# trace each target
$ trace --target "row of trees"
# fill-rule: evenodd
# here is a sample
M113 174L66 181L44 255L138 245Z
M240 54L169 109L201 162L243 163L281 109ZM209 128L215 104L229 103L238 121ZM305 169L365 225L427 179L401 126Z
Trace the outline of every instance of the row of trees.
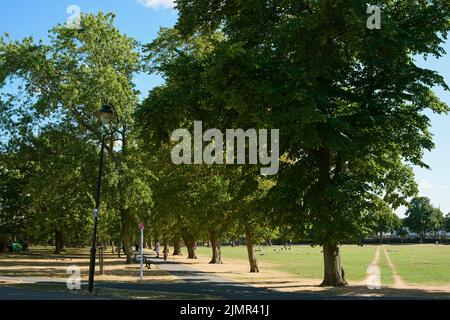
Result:
M408 203L408 209L405 214L405 218L401 219L396 215L390 215L388 211L385 216L381 215L377 222L377 234L381 242L385 234L390 234L400 238L411 237L411 233L415 233L422 243L425 238L431 238L435 240L445 237L445 233L450 231L450 213L444 216L443 212L438 208L434 207L428 197L415 197Z
M444 216L441 210L432 205L429 198L425 197L415 197L410 203L409 209L406 213L406 217L403 221L403 226L407 228L410 231L419 235L422 242L428 234L434 239L437 240L442 232L450 232L450 213Z
M80 31L59 25L50 32L50 43L35 42L31 37L17 42L4 37L0 41L0 83L14 89L2 89L0 128L6 138L1 151L0 229L7 227L34 239L44 239L52 234L57 242L83 243L90 229L98 146L103 128L96 119L96 112L105 101L114 105L121 120L119 132L108 144L100 222L101 240L123 242L130 263L130 248L136 236L138 221L145 222L151 238L173 243L178 254L181 241L187 246L189 258L195 258L195 242L208 239L212 249L211 263L221 263L220 242L245 235L251 272L258 270L252 244L267 238L297 239L308 238L324 249L324 285L338 286L346 284L338 246L344 242L361 243L365 237L377 231L381 222L393 216L393 211L417 193L411 165L427 167L421 160L423 151L433 148L429 119L422 111L445 113L449 108L430 91L432 86L448 87L437 72L418 67L412 58L414 54L442 56L444 36L449 29L450 5L439 0L404 6L386 1L384 29L375 32L365 28L366 4L362 1L258 1L198 1L178 0L177 5L180 15L176 28L162 29L155 41L142 46L115 29L112 14L84 15ZM280 170L278 176L260 176L258 166L175 165L170 161L171 133L178 128L192 129L193 120L202 121L205 128L217 128L223 132L229 128L280 128ZM153 89L141 104L131 78L139 70L164 76L164 84Z

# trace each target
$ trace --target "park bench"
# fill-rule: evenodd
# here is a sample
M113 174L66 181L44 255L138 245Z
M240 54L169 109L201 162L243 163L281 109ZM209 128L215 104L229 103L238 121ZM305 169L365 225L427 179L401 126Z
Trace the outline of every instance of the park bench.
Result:
M146 268L149 269L153 269L151 268L152 262L148 256L144 255L143 258L145 265Z
M143 262L145 263L145 267L148 269L152 269L151 265L153 264L151 260L150 261L150 256L146 255L143 255ZM140 261L140 253L134 253L134 255L133 260L137 263L141 262Z

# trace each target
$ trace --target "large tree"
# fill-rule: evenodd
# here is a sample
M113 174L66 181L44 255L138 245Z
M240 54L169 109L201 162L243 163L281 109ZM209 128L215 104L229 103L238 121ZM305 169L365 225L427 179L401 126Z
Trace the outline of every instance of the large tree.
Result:
M11 79L19 81L23 89L19 92L10 92L1 105L7 109L8 113L26 120L30 117L38 118L43 122L53 122L55 118L74 123L80 130L85 131L88 138L97 144L101 142L104 129L97 117L97 112L104 103L112 104L121 121L116 135L108 137L106 149L109 159L105 174L109 177L104 185L108 210L113 210L120 216L120 233L127 255L127 263L131 262L130 248L139 215L151 205L151 193L149 187L150 174L144 165L143 155L137 149L134 139L133 113L138 101L132 78L135 73L140 70L139 56L136 41L120 33L113 25L114 15L100 13L96 15L86 14L81 17L82 29L72 29L60 24L49 32L50 43L46 44L42 41L37 42L31 37L16 42L5 37L0 38L0 85Z
M431 203L429 198L425 197L416 197L411 200L408 210L405 214L407 216L404 220L404 225L409 228L409 230L416 233L420 235L420 239L422 242L427 233L432 233L434 238L436 238L438 232L444 230L444 218L443 214L440 209L434 207Z
M202 70L203 77L198 77L189 85L200 86L206 93L198 99L221 102L228 114L237 112L240 119L250 119L259 127L280 128L280 142L283 161L274 192L278 193L280 212L295 213L291 220L308 229L316 244L323 246L324 260L324 286L346 285L339 247L344 241L359 241L368 231L380 203L396 208L417 192L411 165L426 167L422 160L423 150L433 148L432 138L429 131L430 121L423 111L445 113L449 108L430 91L433 86L448 88L443 79L437 72L419 67L414 59L415 55L432 55L438 58L445 54L442 47L449 29L450 5L447 1L382 1L380 5L382 16L382 30L369 30L366 26L366 1L327 0L315 1L213 1L177 0L180 16L177 27L185 39L196 39L213 35L219 28L224 35L222 41L215 43L205 63L193 65Z
M389 232L393 232L399 230L402 226L402 220L395 214L393 210L384 203L381 203L378 207L376 212L373 215L373 220L374 224L373 229L374 233L379 235L380 244L383 240L383 233Z

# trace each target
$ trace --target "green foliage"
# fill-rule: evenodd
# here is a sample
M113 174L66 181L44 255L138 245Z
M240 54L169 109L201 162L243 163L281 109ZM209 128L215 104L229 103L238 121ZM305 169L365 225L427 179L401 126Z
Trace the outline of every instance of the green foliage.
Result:
M200 58L194 55L180 55L168 64L161 64L164 70L174 71L179 63L198 68L190 71L191 77L196 72L194 89L202 82L202 104L199 100L194 106L203 105L212 101L219 102L235 120L252 119L244 124L279 128L283 163L272 193L274 210L287 216L296 228L302 228L309 232L318 244L357 241L372 231L372 225L380 206L396 208L406 203L405 199L416 194L417 190L410 165L427 167L421 160L423 151L434 147L429 130L430 120L422 111L430 110L436 113L445 113L449 108L430 91L433 86L448 87L437 72L421 68L415 64L414 55L433 55L440 58L444 52L442 46L449 29L450 4L440 1L421 2L407 1L401 6L383 0L383 29L379 32L373 32L365 27L365 15L366 3L362 1L285 1L276 4L271 1L261 1L256 4L243 1L189 1L179 0L180 17L177 29L187 41L193 37L200 39L211 37L219 30L224 34L208 56Z
M310 237L315 244L333 248L344 242L359 243L365 236L398 229L400 221L392 212L418 192L411 166L428 167L422 160L423 152L434 148L428 113L444 114L450 109L430 90L437 85L449 89L440 73L416 66L415 56L442 57L445 53L442 45L450 28L450 4L446 1L382 0L383 28L375 31L366 29L366 2L341 0L301 1L178 0L179 20L175 28L161 30L156 40L144 46L142 58L135 40L120 33L114 26L114 14L83 15L80 31L59 25L51 30L49 44L29 38L13 42L7 36L0 38L0 133L9 139L0 145L0 227L3 233L25 232L39 238L44 238L56 229L65 231L67 238L80 243L88 235L95 186L98 146L106 129L97 120L97 110L106 102L113 105L121 121L116 134L107 140L99 231L102 237L122 241L126 247L135 239L138 222L144 222L152 236L206 240L213 236L224 239L246 236L258 243L275 236L286 240ZM205 128L276 128L280 129L280 171L276 177L261 177L257 166L177 166L170 162L171 132L179 128L191 129L194 120L202 121ZM436 232L442 228L442 213L422 198L414 198L404 224L420 233ZM141 69L164 76L165 83L153 89L138 108L137 92L132 82L133 75ZM5 91L6 83L13 84L17 90Z
M149 182L153 177L145 165L145 155L138 150L134 131L133 114L138 101L132 78L141 68L136 41L122 34L113 25L114 14L82 15L82 29L70 29L63 25L56 26L49 33L50 43L36 42L30 37L20 41L12 41L4 37L0 39L0 82L2 86L13 79L20 82L20 91L3 93L0 106L2 110L1 127L11 139L6 147L13 149L13 141L36 139L41 141L35 152L43 154L46 162L36 169L33 199L37 211L45 212L50 225L57 225L74 232L78 226L88 226L85 213L91 213L95 186L77 183L73 180L80 177L80 172L90 172L90 177L95 178L98 163L79 156L87 147L94 148L102 139L105 129L98 120L97 112L104 103L112 104L120 120L117 133L107 140L103 193L102 198L106 204L102 208L108 220L99 220L110 226L101 225L100 230L115 238L120 233L123 243L131 243L138 219L147 215L152 203ZM45 128L61 123L70 125L70 135L67 127L61 128L66 134L47 133ZM78 154L64 138L82 140ZM64 157L64 151L79 155L78 162ZM55 148L55 159L45 153L51 146ZM61 195L61 190L67 190L70 199ZM76 224L68 223L73 218ZM114 214L121 218L113 219Z
M446 232L450 232L450 213L446 215L444 219L444 228Z
M444 218L443 214L440 209L433 207L431 203L429 198L425 197L416 197L411 200L409 208L406 213L406 217L404 220L404 225L410 229L410 231L420 234L421 239L423 239L427 233L433 233L435 238L437 232L442 230L444 227Z

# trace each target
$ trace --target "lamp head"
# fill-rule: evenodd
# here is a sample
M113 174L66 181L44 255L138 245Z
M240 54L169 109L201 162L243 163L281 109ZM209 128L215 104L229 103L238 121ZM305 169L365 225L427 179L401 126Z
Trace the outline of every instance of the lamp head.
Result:
M104 124L110 123L114 115L113 109L110 105L106 104L99 110L98 114L101 121Z

